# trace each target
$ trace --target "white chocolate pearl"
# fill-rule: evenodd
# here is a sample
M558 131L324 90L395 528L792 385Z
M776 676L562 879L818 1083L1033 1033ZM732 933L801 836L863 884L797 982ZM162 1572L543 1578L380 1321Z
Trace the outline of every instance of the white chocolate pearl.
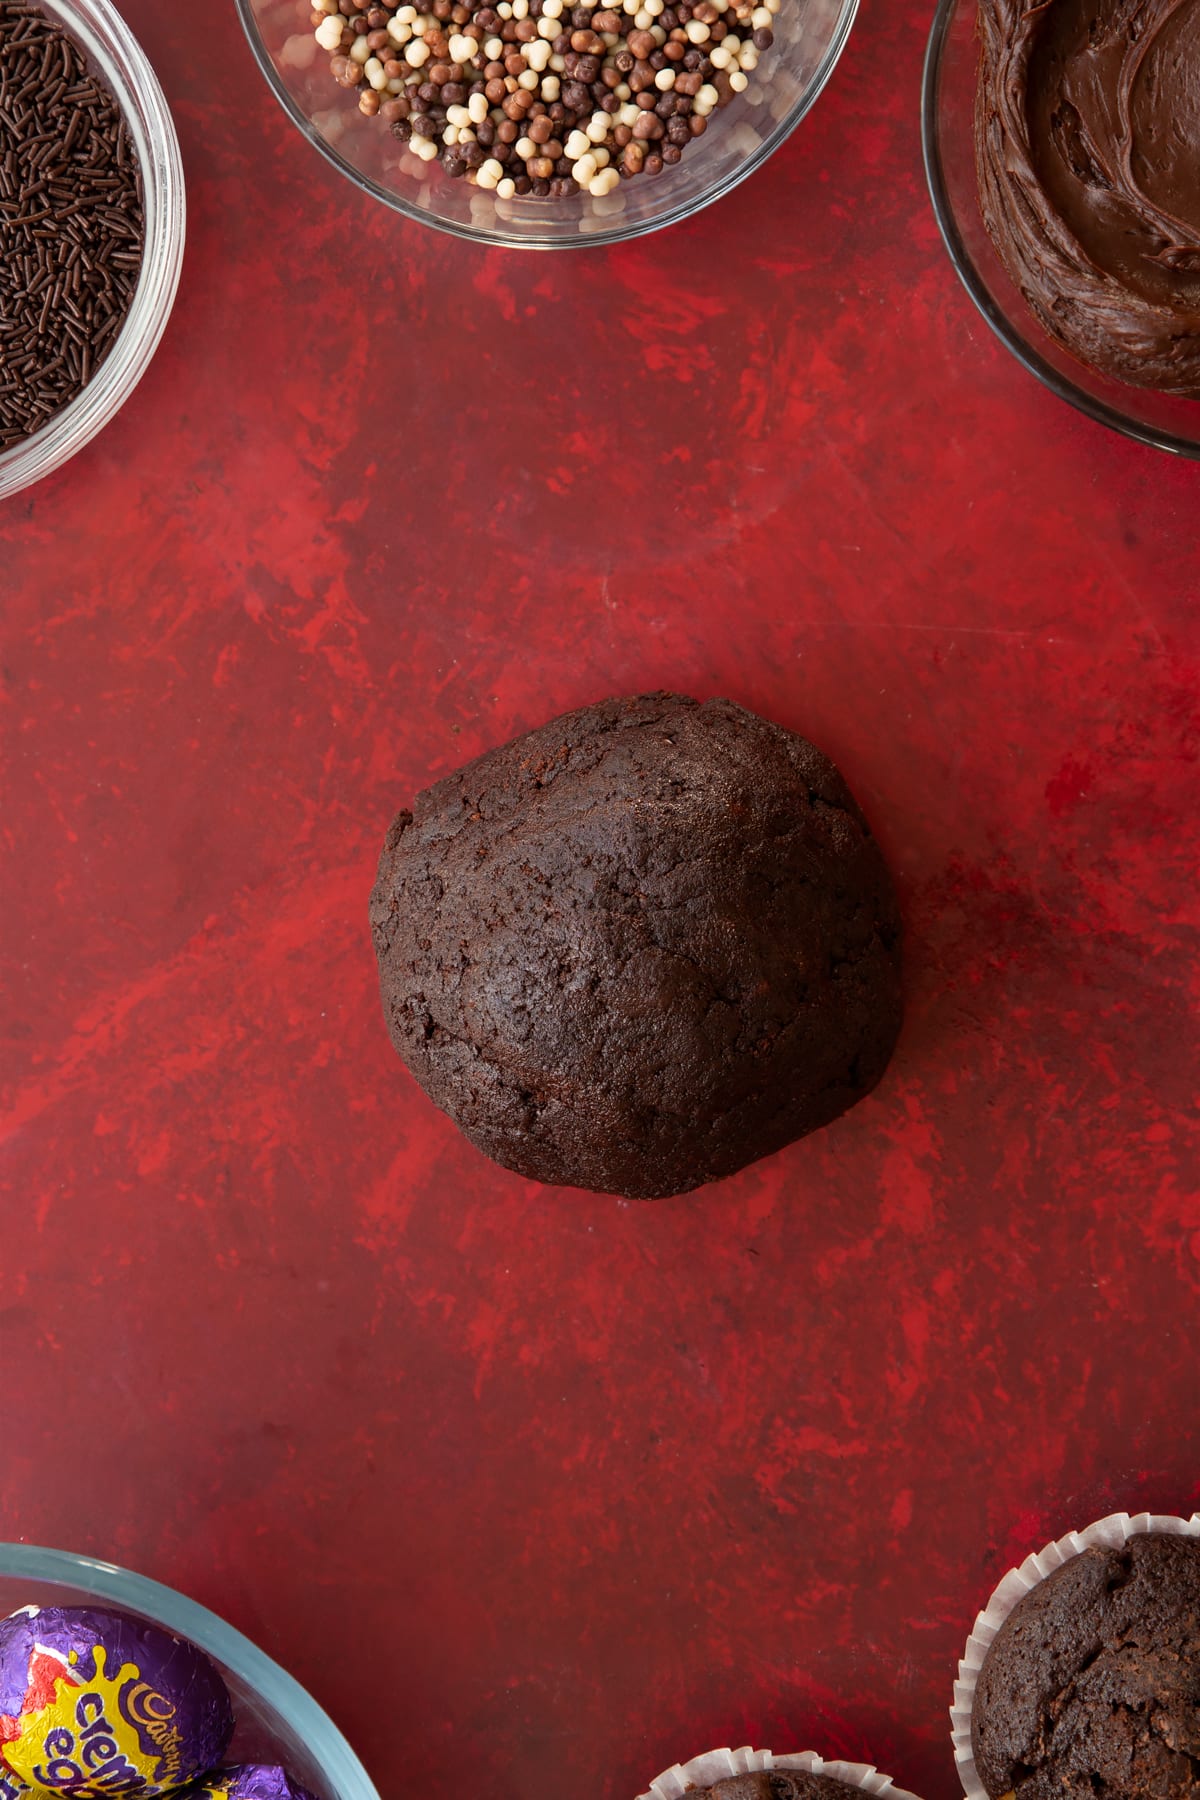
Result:
M551 103L559 99L561 88L559 77L555 75L547 75L542 78L541 89L541 96L547 103Z
M475 55L477 47L475 40L456 34L450 37L448 43L449 54L453 62L457 64L465 64Z
M388 79L384 71L383 63L376 56L370 56L364 66L364 74L372 89L378 91L386 88Z
M420 39L413 41L405 48L404 57L407 63L414 68L420 68L429 59L430 53L429 49Z
M586 135L592 144L600 144L607 135L610 128L609 116L601 111L592 116L588 123L584 128Z
M718 44L710 53L710 60L713 67L719 70L727 69L733 60L731 53L722 44ZM702 93L706 90L702 87L700 91Z
M372 54L364 36L355 39L349 54L352 60L363 66Z
M539 75L531 69L526 69L516 78L518 87L530 92L536 91L539 85Z
M424 162L430 162L438 156L437 143L431 139L413 138L410 142L410 149Z
M550 46L544 39L538 39L526 45L524 51L525 59L530 69L540 75L545 69L551 53Z
M342 37L343 22L340 13L327 17L315 32L316 41L324 49L332 52L339 48Z
M584 132L576 128L571 131L564 143L564 154L573 160L578 160L588 153L591 147L590 140Z
M560 76L565 70L565 58L560 54L552 53L549 64L549 69Z
M696 19L691 19L684 28L688 39L693 45L698 45L707 41L710 35L710 31L708 25Z
M478 185L486 189L495 189L504 175L504 167L500 162L494 159L487 159L476 172L476 178Z
M743 92L749 84L749 77L740 70L736 70L729 77L731 89L735 92Z
M670 91L674 86L676 77L674 67L668 67L657 72L654 79L656 88L662 92Z
M484 53L487 60L494 61L501 60L504 53L504 44L500 38L494 37L486 41L484 48Z
M552 20L561 17L563 9L563 0L543 0L542 11L542 16Z
M585 154L572 164L571 174L574 180L582 187L586 187L598 172L598 165L594 157L590 154Z
M516 152L523 160L527 161L538 153L538 147L530 138L524 137L517 140L514 146Z
M482 94L472 94L468 100L467 105L468 121L473 124L481 124L487 119L489 107L486 97Z
M600 198L610 193L620 182L620 176L615 168L608 167L603 169L591 179L588 185L588 191L592 196Z
M747 46L742 51L739 66L744 71L753 71L758 65L758 52L751 46Z
M497 184L496 193L499 198L510 199L515 196L515 183L511 177L506 176Z
M693 106L693 111L702 104L709 110L715 108L719 100L718 90L710 84L705 83L699 90L695 98Z

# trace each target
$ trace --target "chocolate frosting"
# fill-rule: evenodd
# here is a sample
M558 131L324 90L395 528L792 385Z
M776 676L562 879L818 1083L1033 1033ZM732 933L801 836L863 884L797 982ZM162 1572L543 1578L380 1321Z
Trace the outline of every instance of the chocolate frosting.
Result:
M1044 327L1077 356L1107 376L1200 399L1200 0L979 0L982 55L976 110L976 159L983 219L1000 257Z

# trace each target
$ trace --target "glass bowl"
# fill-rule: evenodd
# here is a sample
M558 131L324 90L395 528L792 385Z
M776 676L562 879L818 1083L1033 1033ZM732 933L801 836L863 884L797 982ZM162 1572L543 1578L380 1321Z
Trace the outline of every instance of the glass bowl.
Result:
M113 1565L64 1552L22 1544L0 1543L0 1618L25 1605L50 1606L104 1603L136 1614L201 1647L219 1666L233 1699L237 1723L228 1761L282 1762L319 1800L379 1800L379 1795L353 1751L328 1716L293 1678L218 1616L167 1587Z
M111 350L83 391L37 432L0 454L0 498L13 494L61 466L105 426L125 402L146 369L166 326L178 287L185 240L185 194L182 161L174 126L165 98L145 54L109 0L38 0L40 7L70 33L108 83L126 119L142 171L146 236L143 260L131 308Z
M444 174L439 162L418 163L378 120L358 112L357 91L338 88L312 33L310 0L236 0L256 60L285 111L306 138L359 187L404 215L477 242L514 248L562 249L623 241L681 220L730 191L782 143L816 101L844 48L859 0L784 0L774 24L775 45L762 55L745 91L710 118L710 129L688 147L680 162L655 177L638 176L603 198L582 193L557 201L517 197L507 200Z
M980 215L975 171L974 112L980 50L977 32L977 0L939 0L926 54L922 102L922 134L926 174L936 218L953 265L984 319L1017 360L1056 394L1092 418L1136 440L1187 457L1200 458L1200 402L1143 389L1109 378L1083 364L1045 332L996 254Z

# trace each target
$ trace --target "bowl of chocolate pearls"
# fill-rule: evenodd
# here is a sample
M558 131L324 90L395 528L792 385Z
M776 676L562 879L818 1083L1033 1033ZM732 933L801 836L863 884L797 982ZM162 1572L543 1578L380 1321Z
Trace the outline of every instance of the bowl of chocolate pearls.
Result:
M812 106L837 62L853 22L858 0L455 0L236 0L252 49L276 96L302 133L357 185L403 214L468 239L515 248L568 248L619 241L681 220L729 191L778 147Z
M0 0L0 498L16 492L63 464L108 423L136 386L161 338L174 300L184 252L185 206L182 163L170 112L147 58L109 0Z

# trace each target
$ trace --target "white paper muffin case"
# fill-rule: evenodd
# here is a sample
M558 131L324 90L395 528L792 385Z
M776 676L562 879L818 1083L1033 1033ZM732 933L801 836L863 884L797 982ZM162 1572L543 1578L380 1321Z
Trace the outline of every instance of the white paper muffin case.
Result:
M679 1800L689 1787L706 1787L734 1775L774 1769L792 1769L832 1777L881 1800L917 1800L914 1796L895 1786L890 1777L881 1773L871 1765L839 1761L826 1761L813 1751L776 1755L768 1750L755 1750L744 1747L734 1750L726 1748L715 1750L668 1769L658 1776L639 1800Z
M1200 1512L1188 1518L1163 1515L1116 1513L1049 1544L1004 1576L975 1622L960 1663L950 1712L955 1760L967 1800L989 1800L978 1774L972 1751L971 1720L977 1681L986 1655L1001 1626L1020 1600L1063 1564L1090 1548L1120 1548L1132 1537L1149 1533L1200 1536Z

